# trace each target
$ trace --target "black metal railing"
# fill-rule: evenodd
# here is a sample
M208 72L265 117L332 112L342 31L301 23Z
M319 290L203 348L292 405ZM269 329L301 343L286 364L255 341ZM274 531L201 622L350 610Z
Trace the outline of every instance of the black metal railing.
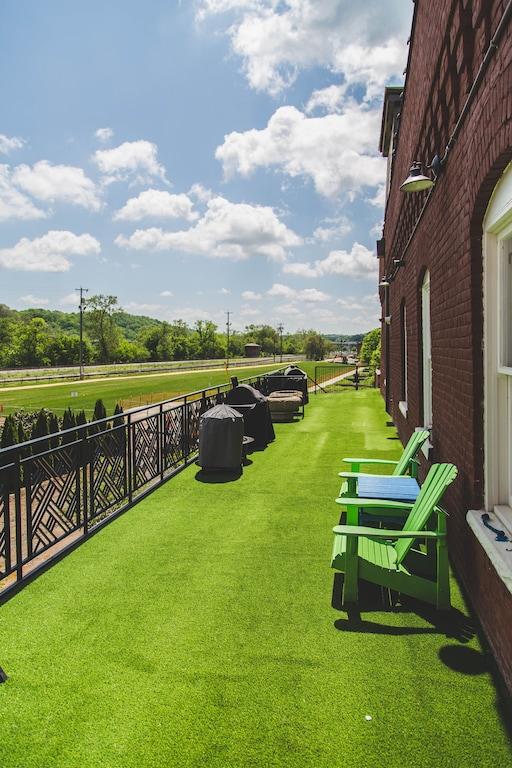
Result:
M128 412L0 450L0 595L11 591L100 526L110 520L194 460L198 449L200 415L212 406L223 401L232 384L224 384L194 392L152 405L144 406ZM261 390L265 390L264 375L243 380Z

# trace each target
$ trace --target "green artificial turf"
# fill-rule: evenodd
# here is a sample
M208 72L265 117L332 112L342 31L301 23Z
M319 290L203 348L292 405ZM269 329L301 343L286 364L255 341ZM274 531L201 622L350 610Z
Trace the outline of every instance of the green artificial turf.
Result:
M439 627L428 610L363 610L360 624L331 605L334 573L329 568L332 534L339 508L333 503L339 487L340 458L347 455L397 456L400 448L375 390L313 397L303 422L277 425L277 440L263 452L255 452L241 479L228 483L201 482L193 465L97 534L0 608L0 664L10 677L0 688L0 765L4 768L124 768L269 766L371 768L456 768L473 765L480 768L510 765L508 740L497 713L497 695L462 599L454 583L454 611L449 624ZM469 654L471 674L452 669Z

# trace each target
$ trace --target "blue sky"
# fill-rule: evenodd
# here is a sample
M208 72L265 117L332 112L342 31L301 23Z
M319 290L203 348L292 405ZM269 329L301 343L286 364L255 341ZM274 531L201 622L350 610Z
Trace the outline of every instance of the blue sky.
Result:
M385 162L377 153L384 84L401 82L413 5L400 0L352 2L348 0L113 0L107 3L96 0L3 0L0 11L0 64L3 105L0 132L0 301L18 308L32 306L67 309L76 307L75 287L83 284L92 293L114 293L128 311L169 319L211 319L221 326L228 308L238 329L249 323L282 322L288 331L311 326L327 332L356 333L377 325L375 241L382 221Z

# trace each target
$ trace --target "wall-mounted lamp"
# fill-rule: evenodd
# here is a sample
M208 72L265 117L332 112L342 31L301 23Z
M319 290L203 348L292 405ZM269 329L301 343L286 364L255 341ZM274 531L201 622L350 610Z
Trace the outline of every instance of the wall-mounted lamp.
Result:
M379 282L379 288L389 288L390 284L390 282L386 279Z
M409 175L405 181L401 184L400 189L404 192L409 193L423 191L434 186L434 181L430 177L423 174L422 162L415 161L412 165L409 172Z
M384 322L385 324L390 325L391 323L391 315L389 315L379 318L380 323L381 322Z

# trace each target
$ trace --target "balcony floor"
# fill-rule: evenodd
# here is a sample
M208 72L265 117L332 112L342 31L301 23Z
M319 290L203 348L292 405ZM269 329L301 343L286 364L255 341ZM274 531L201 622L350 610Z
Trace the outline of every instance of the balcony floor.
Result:
M489 658L479 646L474 626L454 582L452 617L444 624L425 608L363 610L359 623L332 605L334 573L329 567L333 525L338 522L337 492L340 457L351 455L397 456L400 448L375 390L314 397L302 423L276 425L277 439L265 452L255 452L241 479L226 484L196 481L197 466L188 468L99 533L0 608L0 663L11 679L0 687L0 765L4 768L122 768L269 766L365 768L485 766L510 765L509 739L499 715L498 695L491 679Z

